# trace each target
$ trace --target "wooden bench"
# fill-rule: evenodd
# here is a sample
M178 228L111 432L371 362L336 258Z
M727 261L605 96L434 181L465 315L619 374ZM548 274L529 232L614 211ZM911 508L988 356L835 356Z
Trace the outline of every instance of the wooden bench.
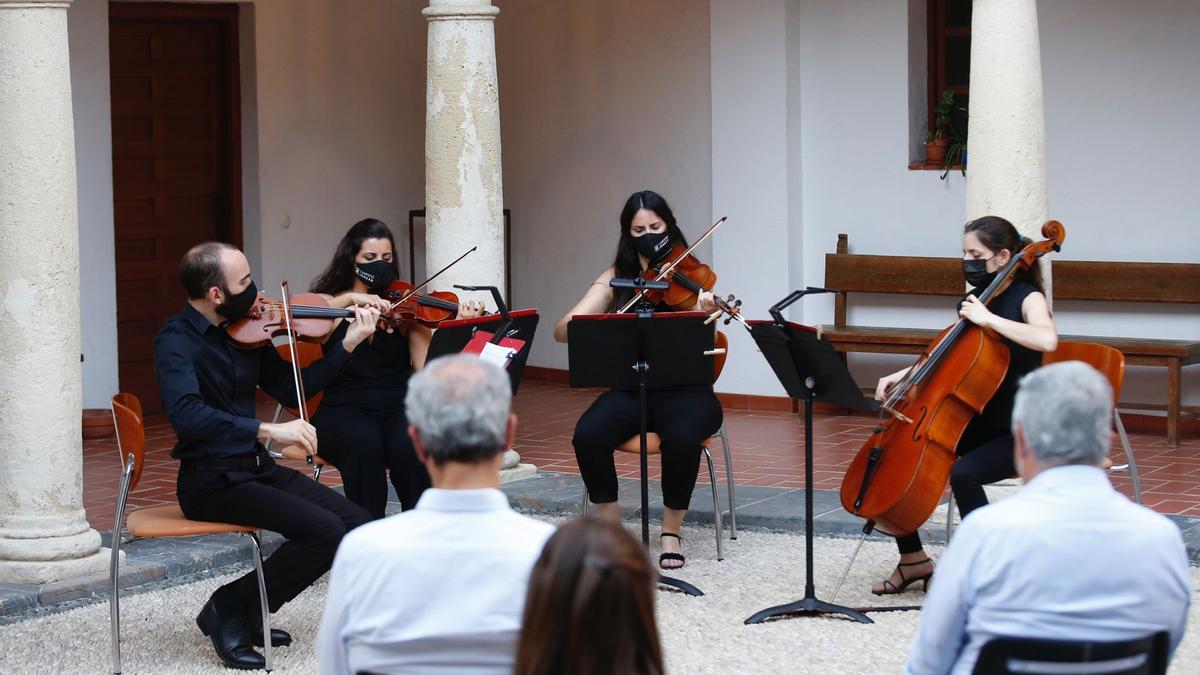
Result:
M842 353L857 352L905 354L920 354L940 331L933 329L847 325L847 293L863 293L961 297L965 288L959 258L946 258L849 254L847 234L839 234L836 252L825 256L825 286L840 291L835 300L834 326L822 326L823 335ZM1052 293L1055 301L1068 300L1200 304L1200 264L1052 260ZM1177 446L1181 404L1181 367L1200 362L1200 341L1166 339L1063 335L1063 340L1096 342L1122 350L1129 365L1164 366L1168 371L1167 436L1169 447ZM1123 407L1151 408L1155 406L1122 403Z

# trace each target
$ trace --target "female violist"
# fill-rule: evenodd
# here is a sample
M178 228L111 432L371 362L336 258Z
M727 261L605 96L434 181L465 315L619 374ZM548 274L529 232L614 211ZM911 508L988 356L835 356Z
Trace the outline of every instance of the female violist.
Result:
M433 330L413 321L398 329L376 332L324 391L324 397L312 420L317 432L321 457L339 469L347 498L366 508L375 518L383 517L387 501L387 474L405 511L412 508L430 481L427 471L417 458L410 439L404 403L409 376L424 364ZM387 310L389 302L379 297L398 276L398 258L392 233L383 222L369 217L354 224L340 241L327 268L313 282L310 291L325 295L333 307L355 304ZM471 301L460 306L459 317L478 316L483 307ZM329 336L337 341L346 329L346 322L340 322Z
M1010 364L1001 385L980 414L968 424L956 449L957 458L950 472L950 483L961 517L988 503L983 486L1015 475L1011 418L1014 398L1020 378L1041 365L1043 353L1056 350L1058 338L1036 266L1017 274L1009 286L986 306L977 299L1004 266L1019 252L1024 245L1016 229L1008 220L995 216L986 216L966 223L962 240L962 266L965 279L972 289L959 306L959 316L979 326L993 329L1010 351ZM896 537L901 559L889 578L875 584L871 591L878 595L901 593L919 580L927 587L935 566L925 553L918 532ZM875 394L876 399L883 400L891 388L907 374L907 368L880 379Z
M685 565L680 530L697 479L702 443L719 430L723 419L722 408L710 386L649 391L649 430L660 435L664 510L659 565L664 569L676 569ZM653 191L641 191L629 197L619 217L619 237L614 263L597 277L580 301L555 325L554 336L558 342L567 342L567 324L576 314L595 314L617 311L632 298L632 289L612 289L608 282L614 278L631 278L641 275L648 266L664 258L675 245L686 246L686 241L666 200ZM639 432L639 397L636 391L613 389L601 395L577 421L573 441L577 462L590 499L602 518L619 523L618 483L613 456L615 449ZM704 291L692 309L713 312L716 308L712 294ZM670 307L657 307L655 311L670 311Z

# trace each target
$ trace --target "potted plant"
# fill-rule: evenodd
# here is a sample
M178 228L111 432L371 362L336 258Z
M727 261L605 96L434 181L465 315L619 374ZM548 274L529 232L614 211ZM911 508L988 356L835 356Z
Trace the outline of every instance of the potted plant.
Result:
M950 142L946 149L942 165L943 171L940 177L944 180L953 166L958 165L963 176L965 176L965 169L967 161L967 146L966 139L956 134Z
M935 127L927 136L925 142L927 164L934 166L944 166L952 128L951 116L954 109L954 95L951 89L945 89L935 108Z

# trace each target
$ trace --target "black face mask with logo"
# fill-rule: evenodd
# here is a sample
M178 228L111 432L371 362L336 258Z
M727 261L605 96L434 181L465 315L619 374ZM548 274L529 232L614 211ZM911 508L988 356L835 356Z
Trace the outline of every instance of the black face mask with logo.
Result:
M253 305L258 294L255 283L252 281L242 292L235 294L231 293L228 288L222 286L221 289L225 296L225 302L217 306L215 311L229 321L236 321L246 316Z
M672 247L669 233L665 231L658 233L646 233L641 236L632 238L632 245L638 253L648 259L651 263L655 263L663 259L669 254Z
M989 272L987 269L987 263L990 259L963 259L962 264L964 277L968 284L975 288L982 289L987 287L995 278L998 272Z
M396 277L394 262L388 260L380 259L365 263L356 263L353 274L367 285L370 291L378 293L386 289Z

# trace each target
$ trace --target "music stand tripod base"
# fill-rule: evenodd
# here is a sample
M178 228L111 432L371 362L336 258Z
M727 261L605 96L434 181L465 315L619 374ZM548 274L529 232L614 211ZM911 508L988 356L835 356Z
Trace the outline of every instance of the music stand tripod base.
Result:
M808 616L824 614L841 614L861 623L874 623L874 621L861 612L851 608L838 605L820 600L814 597L806 597L790 603L771 607L761 610L744 621L746 625L761 623L773 618L791 616Z

